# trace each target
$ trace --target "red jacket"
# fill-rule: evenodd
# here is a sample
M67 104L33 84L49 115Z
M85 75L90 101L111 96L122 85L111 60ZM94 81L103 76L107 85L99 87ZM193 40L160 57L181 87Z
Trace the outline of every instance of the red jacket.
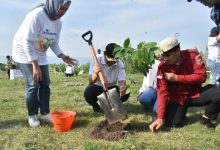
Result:
M170 65L165 62L161 62L159 66L158 65L157 82L157 86L158 106L158 110L157 115L158 119L164 119L164 117L167 105L170 100L175 101L182 105L185 103L186 98L195 98L200 96L199 92L202 84L206 81L206 69L203 61L201 56L198 51L197 51L193 49L189 50L190 49L186 50L180 51L181 56L180 63L179 65ZM177 82L170 82L165 79L164 74L165 73L173 73L177 75Z

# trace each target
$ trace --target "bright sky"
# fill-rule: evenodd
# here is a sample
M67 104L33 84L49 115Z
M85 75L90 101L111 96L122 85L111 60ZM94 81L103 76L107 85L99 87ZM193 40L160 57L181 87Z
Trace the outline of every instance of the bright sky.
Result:
M153 41L158 42L168 36L172 36L177 35L183 49L196 47L200 50L205 50L210 29L216 24L209 18L210 13L210 9L196 1L189 3L185 0L72 0L72 3L68 11L62 19L63 23L60 40L60 46L64 52L72 57L91 57L88 45L81 37L82 34L91 29L93 33L93 42L95 49L99 48L103 49L107 43L114 42L122 45L124 40L129 37L134 48L139 42L144 41L148 42ZM0 14L1 22L0 33L1 47L0 45L1 57L11 53L13 37L23 20L27 12L37 5L37 4L45 2L44 0L0 0L1 5L0 6L1 13ZM48 55L51 56L56 56L49 50Z

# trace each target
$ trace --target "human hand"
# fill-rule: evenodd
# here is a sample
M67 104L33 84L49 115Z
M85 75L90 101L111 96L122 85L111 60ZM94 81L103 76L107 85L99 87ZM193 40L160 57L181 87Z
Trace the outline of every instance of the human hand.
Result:
M77 60L66 55L63 54L60 56L64 62L71 66L73 66L77 64L79 62Z
M101 67L100 66L95 64L93 68L93 69L95 73L96 74L97 74L101 71Z
M42 79L42 73L40 68L37 62L38 61L34 61L32 62L33 72L33 79L37 81L41 81Z
M119 87L120 97L125 95L126 91L124 86L121 86Z
M177 75L173 73L165 73L165 75L164 73L165 77L168 81L175 82L177 81Z
M149 127L152 132L156 132L158 130L163 126L164 122L164 120L162 119L158 119L156 120L152 123L149 125Z

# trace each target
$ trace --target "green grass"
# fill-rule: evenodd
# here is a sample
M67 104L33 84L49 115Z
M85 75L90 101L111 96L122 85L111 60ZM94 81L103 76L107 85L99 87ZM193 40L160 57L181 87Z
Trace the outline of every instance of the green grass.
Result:
M51 111L60 110L69 110L77 112L76 120L70 132L63 133L59 133L54 130L52 126L47 125L43 125L39 128L29 128L27 121L27 112L24 99L24 82L22 78L17 78L13 81L8 80L5 72L1 72L0 75L0 150L48 150L67 150L71 149L82 150L101 150L105 149L116 150L120 149L127 150L151 149L162 150L171 149L175 150L178 149L183 150L187 149L198 150L215 150L220 149L220 124L214 131L206 129L196 121L198 117L203 112L203 108L189 109L188 117L189 123L181 129L172 129L168 131L159 132L156 134L149 131L141 132L134 134L128 134L125 139L123 139L113 142L102 140L96 140L89 138L89 134L92 128L101 121L106 118L102 115L93 115L91 107L86 103L83 97L83 91L87 84L87 75L68 78L65 77L61 74L51 74ZM124 104L126 109L128 112L128 118L125 122L132 122L139 123L148 122L149 117L137 101L136 98L138 90L142 83L143 76L140 74L128 75L128 83L131 83L131 96L128 102ZM80 82L84 84L83 86L66 86L65 82Z

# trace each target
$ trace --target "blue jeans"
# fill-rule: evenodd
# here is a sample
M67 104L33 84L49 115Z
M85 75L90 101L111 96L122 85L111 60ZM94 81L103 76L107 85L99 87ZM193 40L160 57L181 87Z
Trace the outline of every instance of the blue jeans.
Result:
M138 99L141 104L146 108L155 111L153 112L157 112L157 93L155 89L153 88L147 88L146 90L139 95Z
M214 61L209 59L208 58L206 62L208 67L209 67L210 71L210 84L215 84L213 85L218 84L217 82L217 78L219 78L220 74L220 62Z
M33 69L32 64L24 64L18 63L20 69L24 77L25 81L25 96L28 113L29 116L38 114L38 110L40 107L40 113L43 115L45 115L49 113L50 111L49 107L50 93L50 86L49 88L50 82L48 65L44 65L40 66L42 74L42 79L41 81L37 81L33 79Z

